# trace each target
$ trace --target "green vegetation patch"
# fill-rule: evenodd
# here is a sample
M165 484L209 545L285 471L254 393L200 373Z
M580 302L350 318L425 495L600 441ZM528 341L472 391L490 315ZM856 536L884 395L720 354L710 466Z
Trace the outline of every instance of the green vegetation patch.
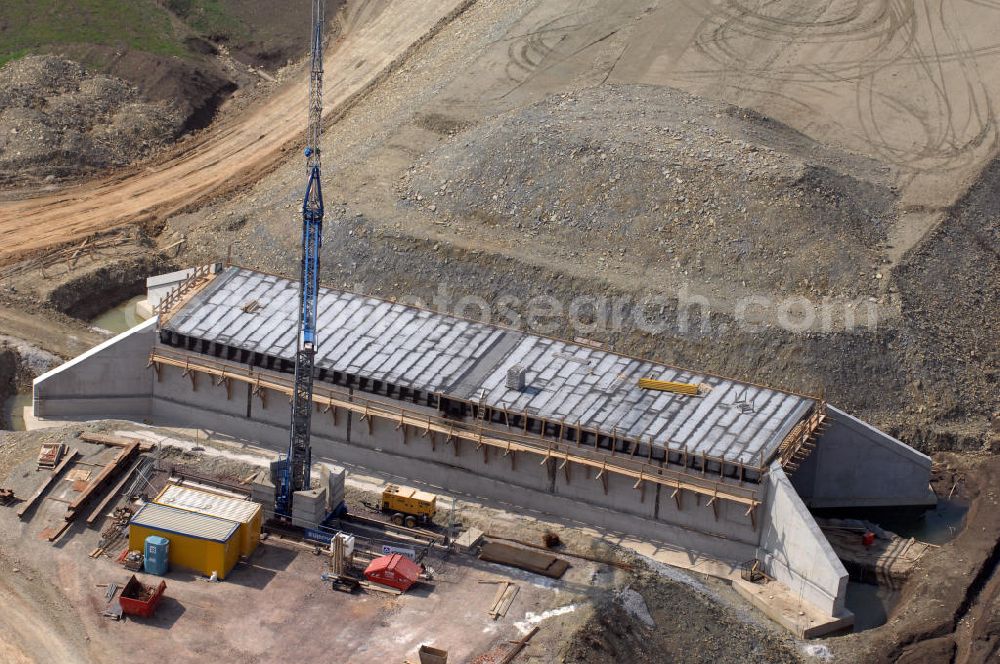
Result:
M181 35L176 34L169 13L153 0L0 0L0 64L34 51L48 50L51 46L63 44L96 44L114 47L120 46L164 56L190 56L190 51L184 47Z
M194 30L203 36L215 41L230 41L237 42L245 40L249 37L251 30L235 13L239 8L228 7L229 3L222 0L166 0L166 6Z

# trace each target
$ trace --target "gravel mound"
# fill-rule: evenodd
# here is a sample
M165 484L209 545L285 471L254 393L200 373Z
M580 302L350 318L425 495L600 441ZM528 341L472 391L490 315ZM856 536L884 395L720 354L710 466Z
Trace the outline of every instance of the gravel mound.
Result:
M874 272L884 259L881 247L895 213L896 197L877 168L856 157L825 148L782 125L736 108L696 98L675 90L642 86L606 86L551 98L456 135L441 148L419 160L400 184L402 204L429 208L439 215L477 222L485 233L501 233L566 249L581 260L638 263L703 280L785 292L870 295Z
M0 70L0 184L28 184L34 181L61 179L87 174L99 169L123 166L143 158L158 148L172 142L180 132L183 122L181 114L167 104L145 102L136 88L117 78L89 74L82 66L72 61L50 56L31 56L9 63Z

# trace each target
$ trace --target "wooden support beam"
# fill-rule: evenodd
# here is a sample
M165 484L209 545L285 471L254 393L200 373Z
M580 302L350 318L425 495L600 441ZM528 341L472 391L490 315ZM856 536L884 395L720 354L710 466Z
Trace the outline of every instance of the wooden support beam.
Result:
M510 664L525 647L535 634L539 631L540 627L536 626L532 628L532 630L519 641L513 642L514 646L510 652L509 652L501 659L499 664Z
M420 430L424 436L435 433L454 435L458 455L457 441L461 440L505 450L509 444L512 452L525 452L542 457L541 464L568 459L584 467L588 479L592 468L605 470L602 480L610 473L631 477L633 482L641 475L644 481L692 492L697 495L714 496L745 505L759 504L757 485L741 486L713 474L705 476L695 470L673 470L661 464L654 468L651 460L652 444L649 451L649 462L625 455L612 456L598 445L594 448L582 447L583 426L578 422L575 426L580 444L576 446L546 438L534 433L522 435L517 427L508 432L466 427L444 418L411 411L401 407L360 397L344 390L342 395L332 388L326 396L313 395L315 399L360 415L368 411L370 421L377 417L393 423L403 422ZM189 367L211 376L217 376L224 371L235 380L253 384L261 397L268 389L284 394L293 394L293 381L286 376L263 371L254 371L168 349L156 347L153 360L172 366ZM568 472L571 464L563 466Z
M718 521L719 516L718 509L717 496L712 496L709 500L706 506L711 506L713 510L713 514L716 521Z
M266 410L267 406L267 389L261 385L260 377L258 376L252 390L252 394L259 397L262 408Z
M79 450L73 449L65 455L60 463L43 482L32 496L27 499L19 508L16 513L19 519L23 519L25 515L45 492L49 487L62 473L65 469L79 454Z
M87 488L76 497L70 504L65 517L65 521L72 521L76 516L77 511L91 499L94 495L105 487L116 473L120 472L122 467L138 455L140 445L138 441L134 441L128 447L122 448L115 458L104 467L88 484Z
M633 486L633 489L638 489L640 492L640 503L644 503L645 493L645 484L643 476L640 470L640 475L636 482Z
M120 448L126 448L134 443L138 443L140 447L140 452L150 452L157 446L153 443L141 440L136 438L105 434L86 432L81 432L78 437L85 442ZM105 464L91 464L87 463L84 465L95 465L103 468Z
M104 498L91 512L86 520L87 526L92 526L103 514L110 503L118 498L125 485L143 461L141 457L132 465L130 469L123 474L120 479Z
M215 382L215 386L218 386L224 384L225 386L227 397L227 401L232 400L232 382L231 378L226 375L224 370L222 375L218 377Z

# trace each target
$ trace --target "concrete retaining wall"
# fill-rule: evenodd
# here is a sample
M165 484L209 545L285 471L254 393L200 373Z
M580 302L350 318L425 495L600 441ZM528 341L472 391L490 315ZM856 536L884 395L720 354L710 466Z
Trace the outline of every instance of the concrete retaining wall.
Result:
M758 538L744 509L720 500L718 521L704 499L685 492L680 511L668 489L657 493L656 486L648 482L644 492L633 489L634 481L610 473L607 496L594 471L572 464L569 482L555 464L542 465L536 455L518 454L505 457L502 451L485 447L478 450L473 442L463 441L445 443L443 435L423 437L420 431L409 426L405 442L395 422L378 418L362 421L360 415L339 411L336 425L332 413L315 411L313 417L313 459L359 466L398 476L400 481L417 481L454 492L505 503L533 512L576 521L612 532L655 540L734 563L752 557ZM158 424L196 427L247 440L276 451L284 451L288 445L289 407L287 395L269 391L263 403L257 395L246 401L249 386L234 384L228 401L224 385L215 386L205 375L198 379L196 392L178 367L162 367L155 389L151 419ZM407 404L408 411L435 414L434 410ZM364 395L371 400L393 402Z
M147 366L150 352L154 343L156 320L149 320L124 333L120 334L66 363L36 378L33 383L33 412L36 417L63 419L121 418L143 420L150 416L153 379L153 373Z
M793 593L832 616L843 614L848 578L848 573L799 496L779 464L773 463L768 474L768 494L762 514L762 528L759 551L756 557L764 562L767 573L790 588Z
M937 500L929 486L931 459L892 437L833 407L828 406L828 428L818 440L815 449L792 476L792 482L804 502L811 508L860 507L918 505L933 505Z

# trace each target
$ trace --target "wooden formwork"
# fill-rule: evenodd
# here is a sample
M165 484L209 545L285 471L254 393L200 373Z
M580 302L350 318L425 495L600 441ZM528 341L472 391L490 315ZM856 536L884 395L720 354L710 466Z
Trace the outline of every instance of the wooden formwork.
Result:
M673 470L642 457L544 438L525 431L488 428L481 422L469 423L426 414L365 398L342 389L316 385L312 399L322 412L332 412L335 419L338 410L359 415L362 422L366 422L371 434L375 418L392 423L402 432L404 443L410 430L424 437L444 436L445 442L468 441L478 450L492 448L509 457L528 454L540 459L539 464L558 464L555 470L565 470L569 479L569 463L597 470L594 480L601 480L606 494L608 474L614 474L630 478L635 490L643 490L645 484L660 485L672 490L671 498L677 499L683 490L708 497L707 505L715 509L719 500L729 501L745 506L747 516L752 518L761 501L758 485L722 481L711 474ZM212 360L196 354L156 347L150 355L148 366L159 372L164 365L179 368L196 384L193 375L208 375L216 385L229 384L233 381L248 384L262 398L268 389L291 397L294 382L291 377L238 364Z

